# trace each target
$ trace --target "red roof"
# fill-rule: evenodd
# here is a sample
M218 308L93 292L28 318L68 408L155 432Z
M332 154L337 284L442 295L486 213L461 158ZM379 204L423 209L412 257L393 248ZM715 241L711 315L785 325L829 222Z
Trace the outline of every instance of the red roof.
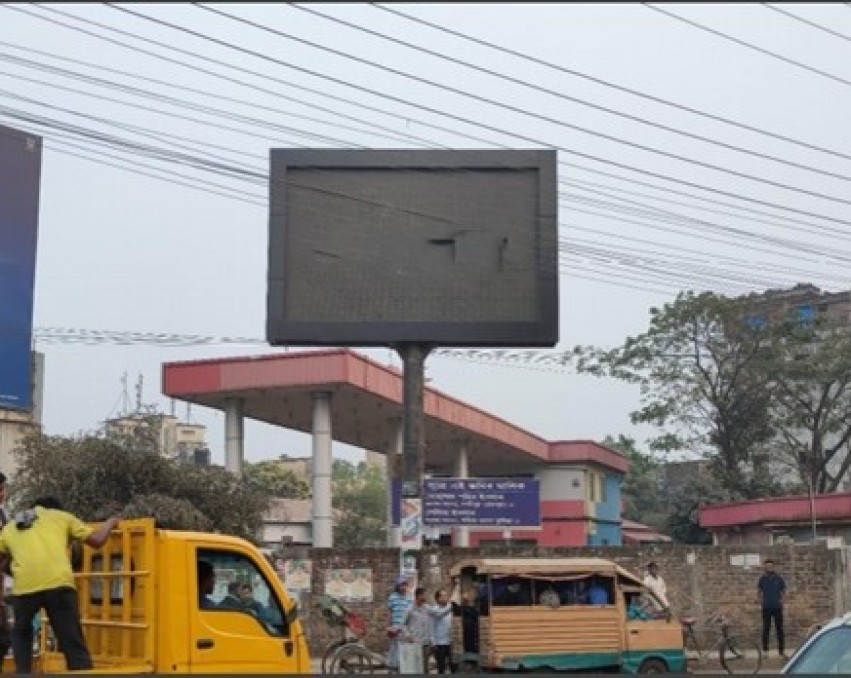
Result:
M591 441L585 440L583 441L558 441L549 443L549 461L554 462L586 462L595 463L625 473L629 470L629 460L621 453L598 443Z
M223 358L165 363L162 367L163 393L170 397L223 410L230 398L238 397L243 403L244 416L275 425L308 432L312 430L312 399L314 390L333 393L332 428L336 440L363 448L384 452L395 447L403 400L403 372L348 349L321 350L277 353L270 355ZM506 420L426 385L424 392L425 435L429 443L428 458L438 468L452 468L459 439L466 442L472 465L498 472L516 472L542 462L593 463L621 473L628 471L628 459L619 453L592 441L548 441Z
M811 517L811 503L808 495L798 495L707 506L700 509L699 514L700 526L709 528L772 522L791 522L808 521ZM818 494L813 498L814 512L819 521L830 520L851 520L851 493Z
M661 533L646 525L625 519L624 519L621 526L622 538L625 543L658 542L672 542L671 538Z

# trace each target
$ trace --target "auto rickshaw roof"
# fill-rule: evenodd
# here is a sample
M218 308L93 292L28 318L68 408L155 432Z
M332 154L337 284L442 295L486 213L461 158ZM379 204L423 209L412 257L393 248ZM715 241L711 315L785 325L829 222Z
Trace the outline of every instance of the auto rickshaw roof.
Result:
M458 576L463 569L474 568L478 574L489 574L493 576L521 576L531 578L544 578L551 579L563 575L568 577L587 574L603 574L618 575L638 586L642 585L641 579L612 561L599 558L478 558L459 561L451 569L450 576Z

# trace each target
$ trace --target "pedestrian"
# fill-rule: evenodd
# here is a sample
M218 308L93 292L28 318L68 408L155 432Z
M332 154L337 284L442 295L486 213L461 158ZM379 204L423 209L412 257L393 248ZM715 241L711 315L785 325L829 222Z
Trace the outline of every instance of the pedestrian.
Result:
M452 608L449 602L449 596L445 589L439 589L435 594L435 604L429 607L429 613L431 617L431 644L437 667L438 673L443 674L451 671L452 659Z
M13 585L14 626L12 633L12 646L16 671L20 674L32 674L33 628L34 617L43 608L46 612L60 648L65 657L68 671L93 669L91 657L85 643L71 564L68 554L69 541L79 539L95 549L104 545L120 519L116 517L109 518L97 531L83 523L79 518L63 510L59 501L51 496L33 501L32 508L19 513L0 531L0 552L10 556Z
M409 609L413 603L407 593L408 579L404 576L398 576L394 583L394 589L388 597L389 621L387 633L390 640L387 661L388 669L392 672L398 672L399 666L399 636Z
M428 661L432 632L432 616L429 607L426 603L426 593L424 588L420 587L415 589L413 605L408 610L404 623L403 641L417 645L420 651L423 673L428 673Z
M766 559L764 563L764 573L758 581L758 600L761 607L763 624L762 635L763 652L768 653L771 622L774 621L777 638L778 650L781 657L786 658L784 640L784 626L783 609L786 588L785 581L775 570L775 562L771 559Z
M0 668L2 668L2 661L6 656L11 646L11 637L10 628L6 603L6 575L11 574L10 565L10 561L8 557L4 556L0 558ZM0 472L0 531L8 522L5 505L8 490L7 485L7 478L4 473Z
M656 562L649 562L646 567L646 574L643 581L644 587L652 594L649 598L653 606L657 612L670 612L670 604L667 595L667 590L665 581L659 574L658 566Z

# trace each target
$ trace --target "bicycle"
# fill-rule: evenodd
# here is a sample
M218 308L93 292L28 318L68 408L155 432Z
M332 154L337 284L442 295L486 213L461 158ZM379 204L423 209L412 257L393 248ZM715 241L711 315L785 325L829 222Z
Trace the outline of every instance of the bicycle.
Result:
M740 673L753 675L758 673L762 662L762 651L758 643L746 637L730 634L730 623L724 615L717 614L709 617L708 622L719 627L719 636L712 646L711 650L717 650L721 666L729 674ZM684 650L688 647L689 641L698 658L699 662L703 663L708 659L711 649L702 649L695 633L696 618L684 618L680 620L683 630Z
M363 617L347 609L341 602L330 596L323 595L318 597L317 604L326 622L331 626L342 628L342 637L327 647L321 659L321 674L373 673L380 669L386 668L386 658L383 654L372 651L364 645L363 640L367 632L367 624Z

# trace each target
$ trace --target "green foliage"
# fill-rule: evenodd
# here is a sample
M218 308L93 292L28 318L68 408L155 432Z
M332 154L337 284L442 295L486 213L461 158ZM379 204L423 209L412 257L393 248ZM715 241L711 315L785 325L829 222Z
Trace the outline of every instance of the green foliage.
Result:
M662 491L662 475L663 465L651 455L640 451L634 439L620 434L616 440L609 435L602 441L603 445L619 451L625 455L629 461L629 470L624 479L621 491L624 506L622 515L626 519L649 525L658 529L665 530L668 514L668 506Z
M386 542L387 498L387 475L383 470L362 462L356 465L343 460L335 460L332 467L333 503L335 514L334 543L340 547L357 547L384 546Z
M773 408L773 425L778 434L778 440L772 448L773 458L797 472L804 490L812 488L816 493L837 491L851 468L851 335L845 327L835 327L823 321L808 324L786 323L776 329L773 358L775 381Z
M601 376L610 376L640 385L641 408L632 414L632 422L651 424L660 429L660 435L650 441L651 449L663 452L683 450L709 457L722 486L743 497L758 496L762 447L773 435L769 408L773 383L771 373L761 368L769 338L766 333L741 322L742 309L733 300L711 293L695 294L690 292L679 295L676 300L660 309L652 308L649 327L643 334L627 338L622 346L611 350L576 348L575 353L580 371Z
M268 460L255 463L246 463L244 467L244 476L250 484L271 496L290 499L306 499L310 497L310 488L307 483L290 470L283 468L277 460Z
M173 528L213 530L255 540L269 498L266 493L220 468L195 466L166 459L158 454L155 439L155 427L140 427L130 435L28 436L16 452L19 469L11 484L13 505L25 506L39 496L54 495L69 510L85 520L97 521L119 511L126 517L155 517L162 525Z

